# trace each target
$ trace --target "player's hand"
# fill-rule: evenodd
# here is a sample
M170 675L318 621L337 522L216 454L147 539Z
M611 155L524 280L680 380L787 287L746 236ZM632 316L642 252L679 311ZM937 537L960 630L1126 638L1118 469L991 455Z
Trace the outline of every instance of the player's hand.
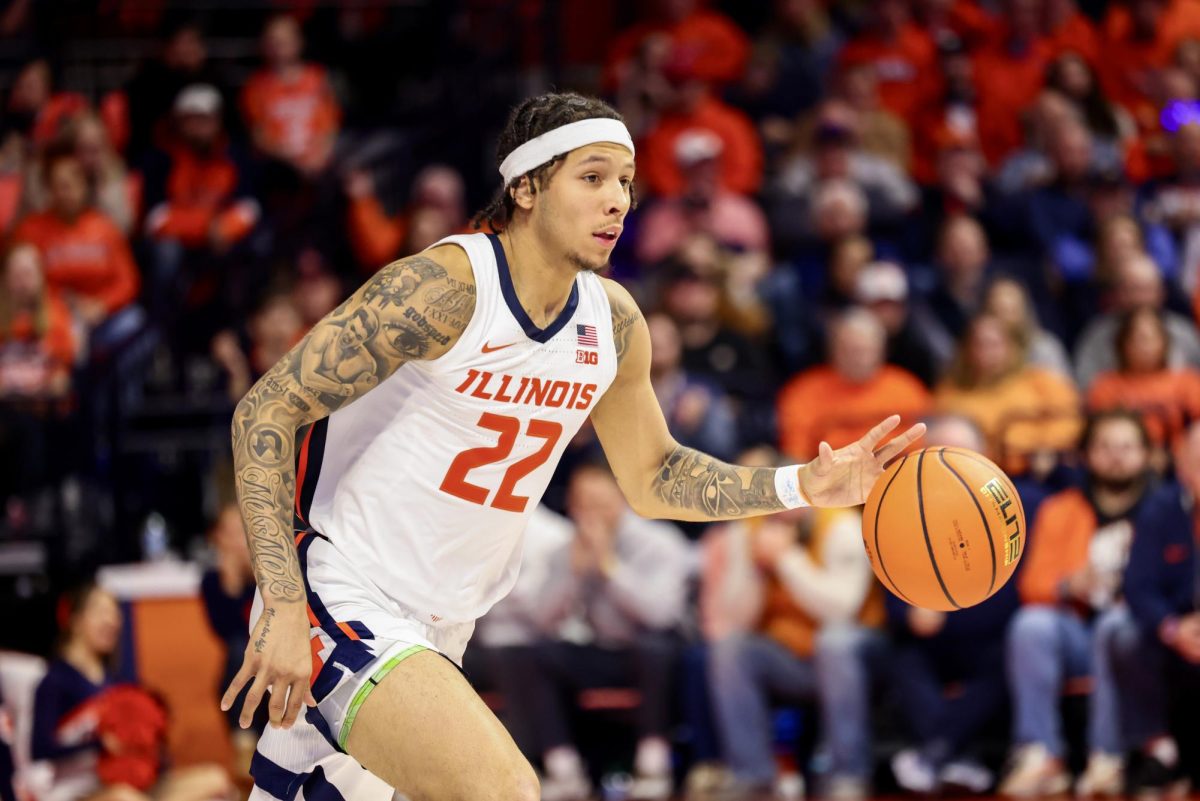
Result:
M902 452L925 433L925 425L919 422L881 447L880 442L900 424L900 415L892 415L874 427L858 441L835 451L825 440L820 443L818 457L799 469L800 488L813 507L848 507L864 503L873 486L890 460Z
M310 687L312 660L309 643L310 628L305 605L293 602L268 604L258 619L245 652L243 663L221 700L221 711L229 711L244 686L253 679L240 714L239 723L242 728L249 728L264 693L270 691L269 715L271 726L290 728L297 718L303 705L316 706Z

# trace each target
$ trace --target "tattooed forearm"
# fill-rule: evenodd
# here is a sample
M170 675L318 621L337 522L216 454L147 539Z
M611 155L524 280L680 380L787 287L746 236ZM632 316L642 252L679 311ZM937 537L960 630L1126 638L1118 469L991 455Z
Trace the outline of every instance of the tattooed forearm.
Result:
M610 296L611 304L613 336L617 359L619 364L627 350L634 332L634 327L637 322L642 319L642 314L636 305L630 301L620 296Z
M731 465L693 449L676 446L665 458L653 481L654 498L678 517L681 511L689 519L702 520L735 518L777 511L784 508L775 491L774 476L775 470L771 468L753 468Z
M261 652L265 647L266 643L266 639L271 629L271 625L276 614L276 610L272 607L267 607L262 614L262 627L259 636L255 641L254 646L256 652Z
M330 414L387 379L407 360L437 355L449 348L475 312L475 286L450 277L444 267L422 255L387 265L321 322L251 388L235 410L232 429L235 481L257 583L267 602L302 602L304 587L293 538L296 430Z

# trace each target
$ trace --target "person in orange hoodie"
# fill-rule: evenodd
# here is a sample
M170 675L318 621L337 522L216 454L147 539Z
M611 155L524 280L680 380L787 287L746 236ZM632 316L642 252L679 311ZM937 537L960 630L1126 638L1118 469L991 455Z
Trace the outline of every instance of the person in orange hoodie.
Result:
M650 38L661 37L690 54L697 66L697 78L718 86L732 82L741 77L750 53L750 44L747 36L732 20L717 11L700 7L698 0L660 0L654 4L654 19L639 23L619 34L613 42L604 66L603 80L607 91L617 92L633 71L633 63Z
M1101 59L1101 39L1094 23L1080 11L1077 0L1045 0L1043 8L1043 30L1051 49L1056 56L1066 52L1073 52L1079 54L1094 68L1099 66Z
M1090 754L1086 770L1074 786L1078 796L1120 795L1123 785L1122 755L1129 744L1121 743L1121 718L1138 711L1120 703L1114 667L1138 655L1126 652L1131 639L1124 636L1133 620L1119 597L1133 535L1133 522L1142 500L1150 494L1153 479L1149 466L1149 439L1139 417L1124 411L1107 411L1090 417L1080 443L1087 478L1082 486L1066 489L1044 500L1031 526L1024 567L1018 585L1023 605L1009 628L1007 646L1010 691L1014 700L1014 765L999 789L1000 795L1021 798L1060 794L1070 788L1058 701L1065 680L1090 674L1094 684L1089 702L1088 743Z
M1057 452L1070 450L1078 434L1078 392L1068 379L1051 371L1029 366L1020 333L993 316L981 313L972 320L960 342L957 353L947 375L935 390L935 405L940 412L963 415L974 421L986 435L991 456L1010 472L1023 472L1033 464L1039 474L1052 468Z
M830 363L808 369L791 379L780 392L777 403L780 447L789 456L802 460L815 457L822 438L835 448L844 446L860 437L883 408L902 415L905 422L915 422L930 409L931 397L919 379L904 369L885 363L887 332L877 317L865 309L851 309L840 316L830 328Z
M1168 365L1170 336L1160 312L1152 307L1144 307L1125 314L1121 320L1116 339L1119 369L1102 373L1096 377L1087 394L1088 407L1094 410L1122 408L1134 411L1142 415L1152 442L1165 461L1167 447L1176 445L1187 424L1200 418L1200 371L1186 367Z
M902 120L911 123L917 110L926 104L939 90L936 50L931 35L910 20L908 3L903 0L880 0L871 4L872 16L870 27L846 45L838 56L838 69L843 70L859 64L871 64L877 73L879 95L882 105Z
M639 186L645 185L652 194L662 197L677 197L685 190L686 182L675 156L677 141L683 135L698 130L712 132L722 141L722 158L719 182L722 189L739 194L754 194L760 186L763 169L763 152L758 133L748 116L719 99L700 76L697 63L684 53L675 53L667 71L672 87L668 106L664 108L655 125L639 144L639 151L647 154L639 168Z
M74 153L55 153L46 158L44 169L51 204L47 211L26 216L13 233L12 241L31 243L40 251L45 264L46 281L50 288L62 293L76 316L87 329L94 329L116 312L133 303L138 294L140 279L129 245L115 224L92 206L83 167Z

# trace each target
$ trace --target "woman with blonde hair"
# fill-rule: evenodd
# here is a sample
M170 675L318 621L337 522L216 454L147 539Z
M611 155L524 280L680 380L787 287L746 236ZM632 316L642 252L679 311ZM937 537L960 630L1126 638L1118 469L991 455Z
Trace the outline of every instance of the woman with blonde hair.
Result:
M1056 453L1071 450L1078 436L1080 421L1078 392L1068 378L1028 363L1028 345L1020 331L994 315L983 313L972 320L960 342L951 367L934 394L937 412L962 415L972 420L985 434L991 455L1007 470L1019 473L1031 468L1040 473L1053 468Z
M1066 350L1058 338L1041 326L1027 288L1016 278L1001 276L993 280L985 291L980 311L996 316L1014 330L1027 354L1027 361L1030 366L1046 369L1066 377L1072 376L1071 364Z

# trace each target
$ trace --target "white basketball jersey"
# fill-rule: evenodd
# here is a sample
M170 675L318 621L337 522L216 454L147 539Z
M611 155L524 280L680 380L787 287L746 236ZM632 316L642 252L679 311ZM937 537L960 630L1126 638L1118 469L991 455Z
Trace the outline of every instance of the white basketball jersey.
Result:
M480 616L513 587L520 562L522 534L566 446L614 379L617 368L609 302L600 278L581 271L561 314L545 329L536 328L519 303L500 241L492 235L452 235L442 242L461 246L469 256L476 284L476 310L457 343L437 360L408 362L368 394L312 426L300 444L297 461L297 513L303 522L325 536L359 574L347 580L366 580L399 606L419 612L425 620L470 621Z

